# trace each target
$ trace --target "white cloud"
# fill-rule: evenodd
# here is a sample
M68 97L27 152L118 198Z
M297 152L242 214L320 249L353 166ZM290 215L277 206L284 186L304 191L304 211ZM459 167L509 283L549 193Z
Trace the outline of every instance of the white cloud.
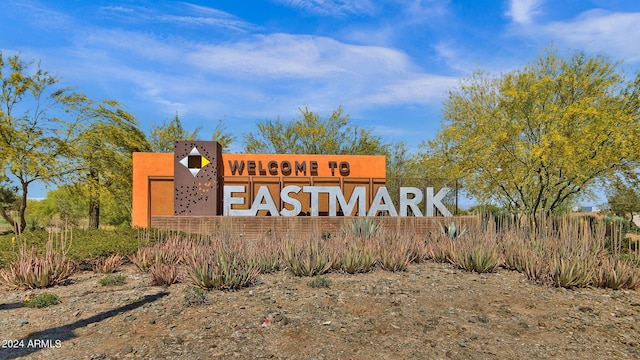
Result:
M310 13L325 16L342 17L352 15L366 15L373 16L376 12L376 6L371 0L278 0L279 2L291 7L299 8Z
M609 12L602 10L591 10L571 21L550 23L543 26L544 31L551 35L554 41L559 40L573 47L608 54L617 59L621 58L628 62L640 62L640 26L640 13Z
M383 77L409 71L413 65L404 53L388 48L373 46L363 46L346 44L327 37L317 37L305 35L294 35L281 33L254 37L234 44L206 45L200 46L185 56L186 60L192 65L211 71L220 71L258 78L282 79L331 78L337 76L359 76L372 75Z
M541 4L541 0L509 0L509 7L506 13L507 16L511 17L514 22L520 24L527 25L532 23L533 17L539 13L538 9Z

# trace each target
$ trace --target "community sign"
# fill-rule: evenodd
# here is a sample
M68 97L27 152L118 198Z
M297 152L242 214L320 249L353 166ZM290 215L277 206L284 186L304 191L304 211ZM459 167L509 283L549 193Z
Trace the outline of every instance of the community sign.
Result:
M453 216L443 200L455 190L449 187L415 186L398 186L388 189L386 175L386 161L384 156L356 155L262 154L222 154L221 147L216 141L174 141L174 153L133 153L133 226L148 227L152 216L402 216Z

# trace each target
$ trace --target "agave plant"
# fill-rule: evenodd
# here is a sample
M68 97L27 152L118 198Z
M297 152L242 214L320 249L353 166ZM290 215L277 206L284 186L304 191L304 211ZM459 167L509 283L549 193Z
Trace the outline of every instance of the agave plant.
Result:
M444 226L440 225L441 230L441 234L450 238L456 238L462 236L467 233L468 230L465 226L460 229L456 226L454 222L451 222L449 226Z

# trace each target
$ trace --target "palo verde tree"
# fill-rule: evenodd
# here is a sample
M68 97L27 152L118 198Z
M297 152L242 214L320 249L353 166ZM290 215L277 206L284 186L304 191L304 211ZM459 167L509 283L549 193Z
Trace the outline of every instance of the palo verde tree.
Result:
M151 145L151 151L156 152L174 152L174 141L179 140L195 140L198 138L201 128L197 128L192 132L185 130L177 113L172 120L168 122L164 121L161 125L153 125L150 132L149 141Z
M39 64L33 68L33 62L22 61L17 54L6 59L0 54L0 173L6 177L11 185L4 187L4 193L17 186L17 195L15 199L15 211L5 211L6 206L0 207L0 214L5 220L14 225L16 231L23 230L26 226L25 212L27 204L29 186L34 182L54 183L77 170L77 164L73 159L74 155L73 146L76 127L80 121L71 111L73 107L83 103L84 97L65 88L57 88L58 79L40 68Z
M424 172L420 171L420 164L414 155L410 154L406 144L402 142L392 144L384 142L380 136L374 135L372 130L352 124L348 114L340 106L327 117L323 119L319 114L311 111L307 106L299 109L300 113L299 117L290 122L284 122L279 119L262 121L257 124L258 132L245 134L245 153L287 153L310 154L355 155L385 155L387 159L387 178L408 178L423 177Z
M553 47L542 53L537 60L521 69L497 77L478 72L462 82L459 88L451 91L444 103L442 129L435 139L423 144L425 162L429 168L452 177L460 178L467 192L483 203L495 202L518 214L554 213L600 181L618 174L634 176L640 155L637 146L640 135L640 72L630 82L616 64L601 56L591 57L580 51L562 58Z
M124 208L120 212L130 214L131 205L132 171L132 152L138 152L149 151L150 147L145 135L139 128L137 121L134 116L122 110L120 104L112 100L103 101L97 104L87 98L84 107L80 110L86 119L79 131L74 150L82 175L78 180L78 184L84 184L88 196L89 216L89 228L98 228L100 223L100 210L103 197L109 197L113 200L108 203Z
M373 135L371 130L352 125L348 114L344 113L342 107L338 107L327 118L323 119L318 114L311 111L307 107L299 109L300 113L299 117L290 122L284 122L278 118L274 121L268 120L257 123L258 133L250 133L245 135L245 152L250 153L284 153L307 154L352 154L365 155L384 154L388 153L389 145L384 143L380 137Z

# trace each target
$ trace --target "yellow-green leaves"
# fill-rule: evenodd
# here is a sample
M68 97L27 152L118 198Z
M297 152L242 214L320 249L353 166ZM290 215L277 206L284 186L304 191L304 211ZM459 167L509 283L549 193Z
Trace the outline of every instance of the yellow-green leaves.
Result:
M258 123L258 134L250 133L245 136L245 151L249 153L286 153L309 154L361 154L365 155L384 154L388 152L388 145L383 143L381 138L372 134L371 130L352 125L348 114L344 113L342 107L338 107L325 119L320 118L319 114L311 111L306 107L300 109L300 117L290 122L283 122L279 118L274 121L267 120Z
M521 69L502 75L498 78L476 72L456 90L451 92L444 104L442 130L436 139L424 145L427 149L426 161L437 165L450 176L457 176L462 178L468 192L482 201L497 200L507 207L522 212L553 211L564 206L599 180L618 172L630 173L638 164L640 154L634 147L640 137L639 101L640 87L640 73L634 82L627 82L615 65L602 56L590 57L581 52L561 58L553 48L545 52L533 63Z

